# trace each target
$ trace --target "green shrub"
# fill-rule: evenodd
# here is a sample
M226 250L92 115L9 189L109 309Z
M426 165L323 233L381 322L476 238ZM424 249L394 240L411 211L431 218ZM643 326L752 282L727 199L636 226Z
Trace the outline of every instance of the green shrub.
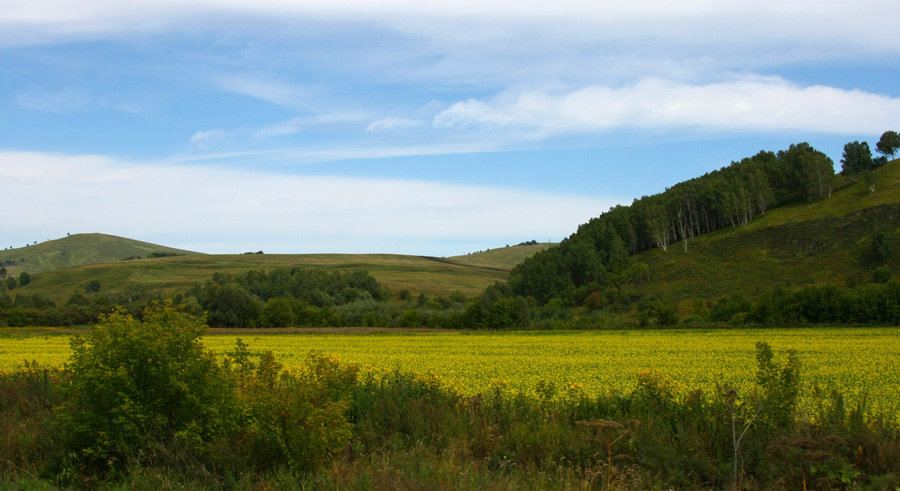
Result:
M872 278L873 282L878 283L887 283L892 278L892 273L889 267L885 265L886 266L880 266L875 269L872 274Z
M14 371L7 373L0 372L0 443L0 484L5 483L24 476L34 476L47 468L51 461L62 453L62 449L50 428L53 417L52 408L60 402L60 394L57 389L60 377L60 370L40 366L35 362L29 362L20 366ZM7 489L1 484L0 488Z
M750 311L752 307L751 302L745 297L739 293L731 294L733 295L720 297L713 306L710 312L710 316L711 320L719 322L728 322L735 317L736 314L745 313Z
M356 383L358 369L352 365L341 366L335 358L311 353L304 367L297 371L287 370L275 360L271 352L265 353L257 365L249 361L246 346L239 341L231 365L235 369L239 382L238 392L243 414L237 453L257 469L273 469L284 465L296 471L311 471L320 467L342 451L351 437L351 426L346 417L350 394Z
M91 335L72 338L71 344L73 353L69 367L68 399L57 411L57 424L63 440L70 453L70 464L81 470L91 469L104 471L121 469L127 465L154 459L159 448L173 444L201 454L205 443L227 434L235 421L236 402L230 374L222 369L211 352L207 351L199 340L206 327L203 320L180 312L168 302L146 308L142 321L118 311L103 317Z
M267 301L263 309L262 320L263 327L291 327L296 325L296 316L294 312L294 304L299 302L298 300L286 298L272 298Z
M880 228L872 234L872 254L876 261L881 262L886 261L893 253L896 240L896 234L891 230L887 228Z
M782 365L774 362L774 354L770 346L764 342L757 342L756 347L757 373L756 380L762 391L762 408L760 418L764 421L768 421L778 427L783 428L789 427L792 422L800 391L800 377L801 363L795 351L793 350L788 351L787 358Z

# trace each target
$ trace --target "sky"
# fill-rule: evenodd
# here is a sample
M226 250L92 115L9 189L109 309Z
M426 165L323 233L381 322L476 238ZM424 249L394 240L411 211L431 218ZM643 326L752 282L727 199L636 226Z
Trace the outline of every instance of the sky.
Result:
M831 157L838 171L844 143L867 140L872 150L883 131L900 129L900 3L895 0L678 0L491 0L330 0L322 3L291 0L32 0L0 3L0 181L4 200L0 247L17 247L77 233L99 232L208 253L388 253L450 256L532 240L557 242L603 211L766 150L777 151L804 140Z

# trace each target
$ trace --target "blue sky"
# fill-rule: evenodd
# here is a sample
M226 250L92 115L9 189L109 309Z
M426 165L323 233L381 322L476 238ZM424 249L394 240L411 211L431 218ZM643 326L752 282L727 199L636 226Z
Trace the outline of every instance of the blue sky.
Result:
M558 241L604 210L767 149L777 151L802 140L829 154L839 171L842 145L856 139L874 144L883 131L900 129L900 38L891 22L900 17L900 4L894 0L830 1L518 1L384 1L340 0L326 2L207 0L40 0L0 3L0 176L7 204L0 245L16 247L79 232L102 232L212 253L382 252L449 256L533 239Z

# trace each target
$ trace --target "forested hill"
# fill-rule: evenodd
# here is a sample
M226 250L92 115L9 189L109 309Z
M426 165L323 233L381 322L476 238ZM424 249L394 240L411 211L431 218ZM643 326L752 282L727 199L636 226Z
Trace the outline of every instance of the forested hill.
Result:
M580 226L577 231L554 248L539 252L512 270L509 285L513 294L534 298L542 305L556 297L574 304L582 302L592 293L628 285L641 286L657 276L646 262L634 260L632 256L650 251L660 255L676 251L689 255L694 240L720 231L745 229L751 224L766 222L766 215L775 209L790 207L795 212L792 218L780 217L782 221L802 221L832 200L833 194L854 188L863 191L841 201L843 208L839 213L851 214L870 205L856 195L897 196L897 183L878 180L895 180L897 161L888 163L886 158L872 159L867 145L854 142L846 146L842 176L835 174L833 160L806 143L795 144L779 152L764 151L720 169L675 185L658 194L635 199L630 206L618 206ZM860 146L864 146L860 165L851 154ZM692 270L669 271L669 275L693 274ZM747 248L766 246L748 240ZM887 201L900 205L900 195ZM840 233L826 227L821 233ZM729 253L750 253L731 249ZM789 241L780 246L791 248Z

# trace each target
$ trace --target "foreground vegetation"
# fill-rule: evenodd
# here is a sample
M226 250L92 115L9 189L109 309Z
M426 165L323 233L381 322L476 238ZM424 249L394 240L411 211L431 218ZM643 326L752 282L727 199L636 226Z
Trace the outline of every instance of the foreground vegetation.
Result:
M143 322L117 312L105 318L92 334L72 341L73 357L63 370L30 364L0 376L0 438L0 479L30 487L40 482L80 486L231 488L263 487L356 489L437 488L701 488L892 488L900 485L900 433L889 414L868 414L865 399L849 405L838 391L824 391L819 398L799 403L800 385L805 375L803 360L792 352L777 356L766 343L756 343L753 380L734 387L724 382L713 389L681 391L674 380L658 370L638 373L631 391L591 395L570 384L538 383L532 396L498 383L471 396L446 385L439 378L395 370L370 370L320 354L310 354L301 366L286 367L272 354L255 355L240 341L221 359L202 345L203 323L167 304L144 313ZM808 407L816 407L817 418L809 418Z
M208 334L202 339L205 345L220 356L230 352L241 337L247 342L250 355L258 358L270 350L286 368L298 369L304 365L309 351L328 353L345 362L364 367L398 368L407 373L439 373L443 384L469 396L490 391L496 385L534 398L541 383L576 389L590 397L630 391L637 382L637 373L651 369L660 370L680 383L679 397L696 388L712 393L718 383L744 387L754 380L753 344L765 341L780 351L795 350L805 364L799 399L802 407L811 410L826 387L841 391L850 405L863 400L870 410L897 414L900 397L900 328L794 328L790 329L702 329L473 333L467 331L403 333L388 332L344 334L345 329L310 329L304 334L279 333L267 335L256 329L239 330L240 334ZM71 355L70 336L22 335L0 338L0 370L12 370L24 360L35 360L43 366L61 368ZM218 333L234 331L222 329Z

